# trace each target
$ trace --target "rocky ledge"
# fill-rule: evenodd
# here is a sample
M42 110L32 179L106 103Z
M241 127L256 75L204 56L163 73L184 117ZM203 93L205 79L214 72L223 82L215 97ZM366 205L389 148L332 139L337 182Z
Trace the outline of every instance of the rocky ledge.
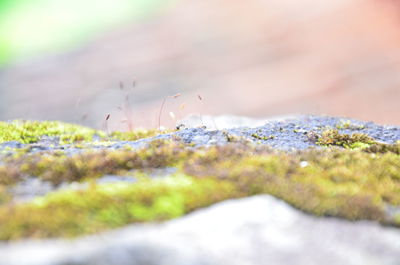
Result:
M248 127L222 126L217 119L200 117L200 123L184 121L175 131L140 130L108 133L74 125L56 122L13 121L0 123L0 264L204 264L396 264L400 258L400 126L382 126L372 123L339 118L318 116L298 116L270 121L260 126L245 120Z

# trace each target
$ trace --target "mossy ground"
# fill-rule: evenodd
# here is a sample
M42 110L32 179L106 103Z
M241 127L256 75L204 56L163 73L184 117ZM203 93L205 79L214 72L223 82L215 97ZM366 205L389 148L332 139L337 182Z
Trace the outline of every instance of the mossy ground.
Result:
M159 221L177 217L197 209L225 199L242 197L265 193L271 194L308 213L319 216L332 216L355 220L366 219L400 227L400 216L388 212L388 208L400 207L400 144L386 145L377 143L371 138L364 135L344 135L332 131L320 134L317 140L324 148L292 152L280 152L263 145L258 145L243 141L239 141L220 146L193 148L176 140L156 140L144 148L135 150L112 150L90 151L68 156L61 152L51 152L25 153L3 159L0 172L0 240L7 240L31 237L68 237L97 232L135 222ZM26 203L15 204L6 189L27 176L34 176L51 182L55 185L62 183L76 181L89 183L88 187L78 190L63 190L54 192ZM105 174L123 174L132 170L173 167L178 170L173 176L155 179L145 175L134 183L96 184L95 179ZM334 145L348 147L343 149Z

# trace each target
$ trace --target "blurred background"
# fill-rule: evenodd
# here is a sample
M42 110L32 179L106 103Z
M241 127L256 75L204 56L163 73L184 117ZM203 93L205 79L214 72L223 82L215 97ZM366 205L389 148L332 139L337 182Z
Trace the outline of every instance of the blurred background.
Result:
M172 127L176 121L190 113L218 115L223 114L243 115L259 118L300 113L324 114L349 117L387 124L400 124L400 0L335 0L325 1L303 0L0 0L0 120L17 119L61 120L101 128L106 116L110 113L109 125L110 129L126 129L130 126L158 127L161 104L166 99L160 120L162 125Z

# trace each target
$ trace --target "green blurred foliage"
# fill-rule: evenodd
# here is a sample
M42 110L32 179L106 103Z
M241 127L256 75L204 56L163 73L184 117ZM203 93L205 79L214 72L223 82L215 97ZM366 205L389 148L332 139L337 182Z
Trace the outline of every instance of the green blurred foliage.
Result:
M93 38L101 32L107 31L124 23L141 19L160 10L176 0L58 0L0 0L0 66L15 60L46 53L56 52L61 50L70 48Z
M2 12L6 11L12 3L14 3L17 1L9 0L0 0L0 14L2 14Z

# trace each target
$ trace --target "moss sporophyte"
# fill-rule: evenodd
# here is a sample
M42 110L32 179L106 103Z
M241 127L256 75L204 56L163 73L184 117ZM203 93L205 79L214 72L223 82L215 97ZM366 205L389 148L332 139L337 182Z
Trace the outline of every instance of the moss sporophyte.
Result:
M71 155L61 151L21 152L17 155L2 156L0 166L0 240L11 240L23 238L70 237L93 233L137 222L156 222L178 217L197 209L227 199L267 193L277 197L307 213L319 216L332 216L354 220L372 220L385 224L400 226L400 216L386 209L400 209L400 144L381 144L364 135L342 135L333 130L318 134L318 142L323 147L299 151L287 152L279 151L258 143L260 139L255 139L254 143L238 138L222 146L194 147L177 137L167 140L153 140L141 148L127 149L99 149L87 147L81 152ZM98 142L102 142L102 132L66 124L61 125L54 123L17 122L1 124L3 133L11 127L18 133L2 134L3 140L31 142L40 141L42 136L56 136L82 134L90 141L99 134ZM80 184L79 189L55 189L47 194L25 202L16 202L11 189L23 181L32 178L51 183L56 188L76 181ZM136 180L131 182L104 183L96 182L105 175L119 175ZM129 134L115 133L113 137L122 139L151 136L153 132L141 134L134 131ZM151 170L161 170L173 167L174 172L162 177L154 177ZM365 143L353 149L355 143Z

